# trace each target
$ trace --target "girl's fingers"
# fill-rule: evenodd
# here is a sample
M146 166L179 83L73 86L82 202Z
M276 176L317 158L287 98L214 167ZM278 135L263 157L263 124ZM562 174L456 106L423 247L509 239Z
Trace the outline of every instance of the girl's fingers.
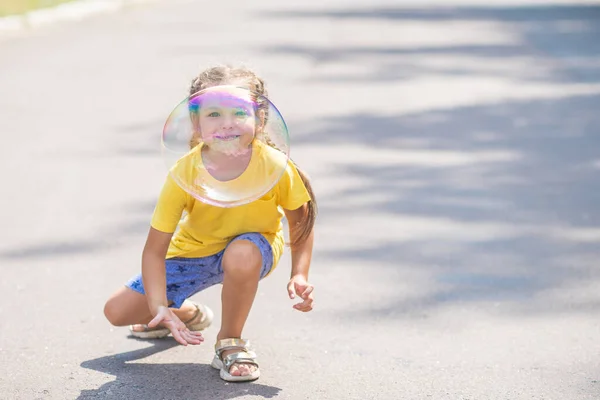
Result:
M300 304L294 306L295 309L302 312L307 312L312 310L313 309L311 305L303 306Z
M313 301L313 299L312 295L308 295L308 296L303 299L305 300L301 303L304 306L308 306L312 305Z
M306 290L305 289L301 296L304 299L306 299L308 295L310 295L313 291L315 286L309 285Z
M313 306L313 302L311 298L310 300L307 300L301 303L299 303L293 306L296 309L304 312L312 310Z
M162 321L163 317L159 312L148 324L148 327L153 328L155 327Z
M287 288L288 294L291 300L295 298L295 290L293 281L290 281L288 284Z
M202 337L195 334L197 332L190 332L190 331L186 329L187 330L182 331L182 336L187 342L187 343L196 345L202 343L203 339Z
M200 333L202 332L190 331L190 334L195 338L201 340L199 341L204 341L203 335Z
M193 332L188 329L184 323L179 320L175 317L174 319L166 318L162 320L164 326L170 330L173 337L179 344L186 346L189 344L197 345L202 343L205 340L200 332Z
M171 332L174 339L179 343L185 346L189 345L188 344L187 340L183 337L180 331L176 329L172 329Z
M161 323L170 330L173 337L179 344L186 346L189 344L201 344L204 340L200 332L191 332L184 323L179 320L175 315L168 315L166 316L160 313L148 323L148 327L154 327Z
M177 323L171 319L164 319L163 324L170 330L173 337L177 342L185 346L187 346L188 342L187 341L183 336L180 327L181 322Z

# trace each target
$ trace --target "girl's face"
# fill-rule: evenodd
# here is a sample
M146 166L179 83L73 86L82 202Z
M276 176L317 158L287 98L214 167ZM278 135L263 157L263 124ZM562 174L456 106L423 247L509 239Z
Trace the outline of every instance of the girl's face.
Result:
M213 91L208 91L201 95L198 120L200 133L203 141L209 148L229 154L247 151L254 138L257 121L254 109L254 103L246 90L235 87L227 87L225 88L217 88Z

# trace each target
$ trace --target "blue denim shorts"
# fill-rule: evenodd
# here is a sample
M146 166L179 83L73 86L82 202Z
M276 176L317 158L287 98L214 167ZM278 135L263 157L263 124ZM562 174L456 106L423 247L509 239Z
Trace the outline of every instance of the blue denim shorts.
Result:
M183 258L179 257L166 259L166 278L167 300L172 303L169 307L180 308L185 299L209 287L223 282L224 275L222 265L222 259L226 248L220 252L210 256L198 258ZM270 244L264 236L258 233L246 233L234 238L229 244L237 240L248 240L255 244L261 252L263 262L260 276L261 280L271 271L273 264L273 252ZM126 286L139 293L145 294L141 273L127 281Z

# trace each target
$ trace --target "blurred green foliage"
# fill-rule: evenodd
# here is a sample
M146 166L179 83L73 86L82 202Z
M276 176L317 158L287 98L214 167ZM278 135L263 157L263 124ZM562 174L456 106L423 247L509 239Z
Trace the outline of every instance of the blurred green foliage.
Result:
M29 11L41 8L51 7L59 4L69 2L75 0L0 0L0 17L12 15L22 14Z

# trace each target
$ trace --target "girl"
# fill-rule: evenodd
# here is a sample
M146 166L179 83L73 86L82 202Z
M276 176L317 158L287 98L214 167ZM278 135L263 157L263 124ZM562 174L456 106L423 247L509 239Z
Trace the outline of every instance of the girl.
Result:
M284 248L284 239L281 222L284 215L289 220L292 261L291 277L287 286L289 298L299 297L303 300L292 307L305 313L313 309L313 286L307 282L313 247L313 228L316 216L316 203L308 178L289 160L283 175L276 185L263 197L248 204L230 208L217 207L198 201L186 192L169 176L166 180L156 205L142 256L142 271L111 296L105 306L104 313L109 322L116 326L130 325L131 335L142 338L159 338L170 334L182 345L199 344L205 341L200 332L210 326L214 313L206 306L197 304L185 299L215 284L222 283L222 321L215 346L215 355L211 365L220 370L221 378L228 381L244 381L257 379L260 374L256 357L247 340L242 339L242 331L255 297L259 281L276 267ZM267 93L263 80L246 68L214 67L203 72L191 82L190 95L210 87L228 85L245 88L266 97ZM204 115L201 107L190 111L197 135L190 142L191 149L198 148L199 138L215 129L221 132L238 128L231 126L215 126L214 114ZM266 117L263 113L261 118L253 118L248 130L251 142L257 126L263 124ZM252 147L261 158L278 151L264 144L262 149ZM208 146L202 150L202 156L210 156L213 149ZM180 223L180 219L184 210L188 213Z

